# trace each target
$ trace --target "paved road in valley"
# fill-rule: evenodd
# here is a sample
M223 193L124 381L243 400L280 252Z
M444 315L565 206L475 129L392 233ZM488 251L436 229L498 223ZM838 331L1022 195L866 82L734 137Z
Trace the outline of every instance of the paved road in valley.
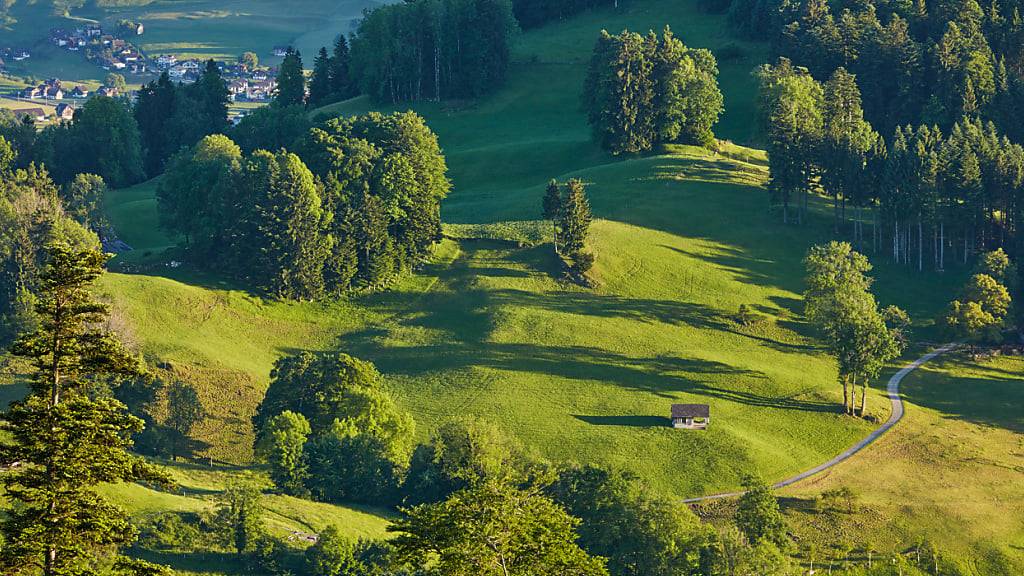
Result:
M888 381L887 392L891 403L892 411L888 420L880 427L845 451L824 463L804 472L774 484L773 488L781 488L795 483L829 469L846 460L876 440L899 422L904 414L904 406L899 391L900 384L906 375L927 362L955 347L957 343L951 343L940 347L922 356L896 372ZM735 497L742 495L743 491L709 495L695 498L685 499L684 503L692 503L715 499Z

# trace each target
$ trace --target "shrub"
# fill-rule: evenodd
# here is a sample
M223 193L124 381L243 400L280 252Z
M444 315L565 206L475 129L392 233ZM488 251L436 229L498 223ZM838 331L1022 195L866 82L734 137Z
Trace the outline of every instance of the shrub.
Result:
M154 517L140 529L139 543L144 547L153 550L190 550L196 548L203 537L199 528L199 519L193 515L185 515L169 512L165 512Z

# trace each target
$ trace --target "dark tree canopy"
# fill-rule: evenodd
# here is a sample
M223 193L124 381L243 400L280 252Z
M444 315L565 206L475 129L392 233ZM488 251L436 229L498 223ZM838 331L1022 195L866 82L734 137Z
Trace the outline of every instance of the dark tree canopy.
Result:
M517 27L510 0L432 0L420 2L387 4L366 14L351 41L351 73L363 92L381 102L393 103L425 99L474 98L493 91L504 82L510 58L510 46Z
M260 149L282 145L293 119L308 127L301 107L272 107L255 114L235 130L254 151L245 157L231 140L221 135L207 136L192 149L182 151L173 158L157 191L162 225L181 237L183 245L202 267L215 266L261 290L283 298L313 299L342 293L353 288L383 287L424 259L441 236L440 203L450 189L445 161L435 136L419 116L411 112L324 120L288 143L294 154L280 147L275 155Z
M602 31L593 52L584 89L583 104L596 137L603 147L615 154L647 151L661 143L682 142L710 145L714 140L712 129L723 109L723 98L717 83L718 68L714 57L708 50L688 48L666 27L661 39L651 31L646 37L626 31L614 36Z
M143 153L138 125L126 103L106 96L97 96L92 98L76 112L71 122L48 126L39 135L36 142L34 157L38 162L46 165L57 183L70 182L79 173L90 173L99 175L112 187L122 187L137 183L144 178Z

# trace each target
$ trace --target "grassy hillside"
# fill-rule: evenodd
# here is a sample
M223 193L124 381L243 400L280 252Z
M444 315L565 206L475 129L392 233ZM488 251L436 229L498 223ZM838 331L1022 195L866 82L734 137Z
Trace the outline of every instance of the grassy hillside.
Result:
M956 355L928 365L908 376L903 385L908 413L895 432L886 436L856 458L826 474L784 492L795 498L790 515L802 540L836 540L846 535L854 544L862 544L866 533L880 549L892 549L892 543L911 543L922 537L938 544L948 562L967 575L1024 574L1024 411L1024 361L1019 357L1000 357L977 364ZM833 519L807 510L806 498L836 486L850 486L860 493L862 510L856 515Z
M249 418L263 391L273 359L297 349L337 347L375 362L416 419L421 437L444 421L470 412L493 420L552 459L604 462L633 469L666 494L694 495L735 486L741 473L755 468L772 478L796 472L836 453L869 430L869 424L838 416L834 366L807 338L799 318L800 258L810 242L828 237L824 219L810 229L786 228L764 212L762 153L731 146L720 155L689 147L673 147L665 155L612 163L573 173L588 182L598 220L593 233L598 288L588 291L562 282L549 244L522 247L504 240L450 240L439 247L434 264L390 291L334 304L271 303L180 268L154 267L155 274L111 274L102 285L131 330L130 336L150 358L166 362L167 376L195 382L214 417L198 431L211 456L234 462L248 458ZM665 427L668 405L675 401L710 402L715 423L706 434L684 434ZM151 186L112 193L109 214L132 214L133 226L152 216ZM123 227L125 240L144 251L168 242L146 226ZM492 199L495 212L512 215L538 202L541 190L528 189L529 197ZM513 230L525 237L543 237L546 223L485 225L483 231L499 237ZM766 315L762 325L747 328L732 320L741 303Z
M835 367L815 344L800 316L801 259L809 245L832 238L829 208L816 198L806 227L784 226L767 211L765 153L727 142L719 152L674 145L644 157L612 158L593 145L578 102L590 48L600 28L644 30L670 24L686 44L718 52L727 110L715 132L723 139L753 145L755 84L749 72L766 57L763 47L732 38L722 17L702 14L691 1L633 0L621 11L601 10L526 33L518 43L507 87L478 102L408 105L427 117L447 155L455 190L442 207L448 239L438 246L430 264L389 291L331 303L286 303L265 300L215 276L198 272L163 252L175 242L158 229L154 182L110 193L105 209L120 236L136 249L117 258L100 291L114 306L114 326L168 378L194 383L211 417L196 430L201 454L240 465L251 458L250 416L261 398L274 360L299 349L340 349L378 364L402 406L414 415L420 439L448 419L470 414L486 417L551 459L612 464L635 471L665 495L693 496L736 487L741 474L755 470L774 480L812 467L867 434L873 424L839 415ZM1017 538L1021 528L985 521L994 509L959 517L950 476L937 485L933 508L923 505L909 512L882 488L893 483L911 491L917 469L888 455L874 460L859 459L837 471L857 470L859 483L873 486L874 527L908 513L906 523L883 528L885 537L902 538L964 517L972 522L960 533L965 557L989 554L971 542ZM537 220L545 182L573 177L585 180L597 219L592 229L596 287L587 290L563 281L549 243L549 224ZM878 298L907 308L929 338L927 326L964 277L956 270L938 278L879 263L876 269ZM235 470L178 467L185 493L168 496L129 486L110 493L139 514L161 509L196 510L211 506L210 497ZM173 49L185 52L236 50L229 42L278 43L259 23L214 14L225 30L202 31L206 19L167 20L167 26L195 26L193 39ZM356 511L283 499L273 521L280 531L339 519L355 535L379 534L383 522ZM915 440L889 436L934 468L978 441L1005 456L1014 437L1003 413L1003 435L965 435L951 452L938 424L920 424L916 408L907 420L939 435L937 452L920 452ZM668 406L675 401L710 403L713 423L707 432L682 432L667 428ZM232 570L227 559L191 556L174 561L195 573ZM952 407L921 398L919 412L952 427ZM358 113L373 107L362 97L312 114ZM734 320L740 304L759 312L764 320L746 327ZM985 487L964 498L1021 497ZM889 415L876 389L870 400L879 419ZM935 372L907 384L926 390ZM279 34L294 34L292 19L283 19ZM174 3L175 14L189 14L191 3ZM160 0L141 10L172 10ZM956 382L961 368L943 367ZM260 2L244 2L257 14Z
M231 480L243 479L270 488L270 482L266 477L241 469L220 468L212 469L202 466L164 462L177 485L175 493L159 492L137 485L106 487L102 492L112 502L128 511L140 521L160 512L211 513L217 506L217 496ZM320 533L329 526L335 526L353 538L379 539L387 537L386 528L388 515L386 511L346 507L313 502L287 496L267 494L261 499L266 513L264 518L268 532L279 539L292 542L293 546L302 546L292 538L294 533L307 534ZM166 552L142 552L143 557L173 567L180 576L239 576L249 573L233 554L226 552Z

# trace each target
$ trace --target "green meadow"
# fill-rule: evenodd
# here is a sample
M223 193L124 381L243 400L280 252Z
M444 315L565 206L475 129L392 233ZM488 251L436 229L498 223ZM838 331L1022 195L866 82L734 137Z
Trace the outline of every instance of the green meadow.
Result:
M1024 411L1024 361L1019 357L998 357L975 363L956 353L929 364L908 376L902 385L908 412L898 428L849 462L782 493L791 497L789 515L801 540L822 541L848 538L856 545L864 544L862 535L869 534L878 549L894 552L892 542L904 544L898 551L919 540L935 542L944 552L945 560L965 575L1024 574ZM849 486L861 495L857 515L824 516L807 508L807 498L836 486Z

